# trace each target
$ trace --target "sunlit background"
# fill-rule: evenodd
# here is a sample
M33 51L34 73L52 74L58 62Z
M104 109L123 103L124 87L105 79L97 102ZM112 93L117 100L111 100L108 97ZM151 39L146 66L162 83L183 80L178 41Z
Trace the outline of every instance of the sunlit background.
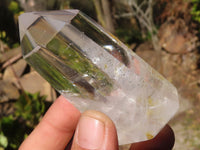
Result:
M200 149L200 118L199 114L200 110L200 44L200 0L0 0L0 150L17 150L20 144L34 128L38 123L46 111L59 94L23 60L21 52L18 29L18 16L24 12L69 9L79 9L103 26L107 30L117 37L152 66L162 74L177 87L179 93L180 103L180 110L173 119L169 123L175 132L176 140L174 150L195 150ZM128 145L120 148L127 149ZM104 47L108 49L111 47Z

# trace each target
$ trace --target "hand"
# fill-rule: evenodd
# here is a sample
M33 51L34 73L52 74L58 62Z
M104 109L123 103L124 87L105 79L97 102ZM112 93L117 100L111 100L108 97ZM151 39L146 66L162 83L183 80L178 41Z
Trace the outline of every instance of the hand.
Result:
M62 96L60 96L49 109L44 117L40 123L22 144L18 150L67 150L71 149L74 150L89 150L93 149L98 150L117 150L118 148L117 134L114 123L104 114L96 111L87 111L82 114L71 104ZM132 144L130 150L169 150L173 148L174 142L174 134L172 130L169 126L165 126L157 136L153 139L148 141L136 143Z

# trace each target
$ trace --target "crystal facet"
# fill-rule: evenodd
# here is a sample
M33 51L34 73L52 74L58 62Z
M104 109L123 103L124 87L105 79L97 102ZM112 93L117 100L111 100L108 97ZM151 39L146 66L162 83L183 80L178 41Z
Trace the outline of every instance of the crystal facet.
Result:
M78 10L64 10L60 11L38 12L23 13L19 18L20 37L23 55L27 62L32 66L57 90L63 95L81 111L91 109L100 111L108 115L114 122L116 126L120 145L146 140L150 137L154 137L175 114L179 106L178 97L176 88L116 38L111 34L107 32L100 26L91 19Z

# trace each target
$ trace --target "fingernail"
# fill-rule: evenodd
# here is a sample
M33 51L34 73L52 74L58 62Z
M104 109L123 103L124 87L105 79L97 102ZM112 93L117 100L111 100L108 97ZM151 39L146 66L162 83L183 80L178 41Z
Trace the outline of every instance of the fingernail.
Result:
M103 142L104 136L104 130L105 128L104 123L96 119L89 117L84 116L84 117L81 118L78 124L77 135L77 142L80 147L87 149L96 149L100 148Z

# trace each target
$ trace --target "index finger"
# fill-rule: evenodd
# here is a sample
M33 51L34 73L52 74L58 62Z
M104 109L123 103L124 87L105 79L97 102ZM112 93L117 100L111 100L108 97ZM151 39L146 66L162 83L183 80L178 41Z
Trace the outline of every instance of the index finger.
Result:
M38 150L47 150L45 149L51 150L55 150L55 149L59 150L64 149L72 137L76 128L80 115L80 112L70 103L62 96L60 96L52 105L49 109L44 117L40 123L28 137L22 144L19 149L20 150L33 150L37 149Z

